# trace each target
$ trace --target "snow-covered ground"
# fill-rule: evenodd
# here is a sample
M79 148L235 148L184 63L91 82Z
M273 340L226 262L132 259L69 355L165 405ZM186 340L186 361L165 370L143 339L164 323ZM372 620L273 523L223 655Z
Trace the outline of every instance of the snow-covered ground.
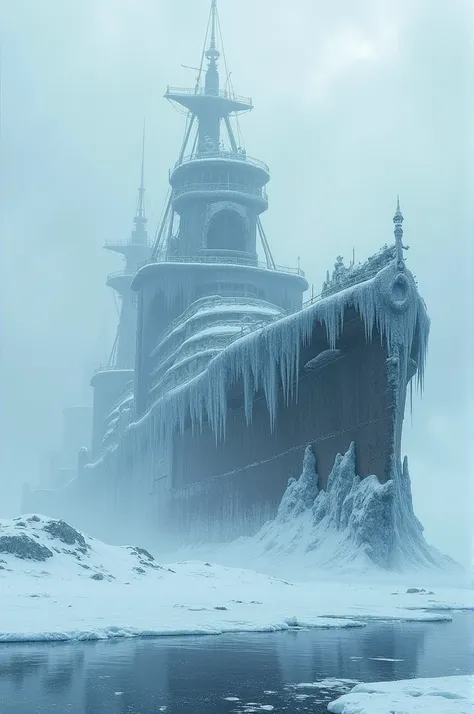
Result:
M316 459L311 447L306 448L302 471L298 479L290 478L274 519L268 521L252 536L239 538L229 543L214 544L207 542L181 548L177 555L178 559L194 560L209 559L221 564L249 568L278 577L325 582L329 579L355 582L360 580L364 587L369 581L411 585L414 580L430 591L434 585L452 587L472 587L473 578L455 561L436 550L424 539L422 527L413 511L409 473L406 459L397 478L400 482L398 492L394 498L394 479L381 485L375 476L360 479L356 472L355 447L352 443L347 452L337 457L325 490L319 489ZM157 542L155 554L161 561L176 558L176 553L166 552ZM394 518L399 511L404 514L401 520Z
M349 693L342 696L329 704L328 710L334 714L472 714L474 697L474 676L449 676L451 677L432 678L358 684Z
M87 639L168 634L218 634L223 632L268 631L298 626L325 627L363 627L368 619L439 621L451 620L451 609L474 609L474 592L466 588L436 587L431 591L414 578L397 587L392 580L372 580L367 576L349 582L334 578L294 583L248 569L229 567L206 561L190 561L158 564L146 550L130 546L110 546L80 533L63 522L36 515L26 515L11 521L0 521L0 641Z
M222 544L204 543L181 549L178 557L195 559L210 558L223 564L248 567L278 576L313 580L321 574L324 580L331 574L332 578L358 578L391 581L425 579L429 582L469 585L469 575L450 557L441 553L425 540L422 525L414 515L407 459L393 477L382 485L375 475L361 479L356 472L356 450L353 442L346 452L337 456L325 489L320 489L316 459L311 446L306 448L301 475L298 479L290 478L274 518L268 521L253 535ZM157 550L160 559L167 559L171 554Z

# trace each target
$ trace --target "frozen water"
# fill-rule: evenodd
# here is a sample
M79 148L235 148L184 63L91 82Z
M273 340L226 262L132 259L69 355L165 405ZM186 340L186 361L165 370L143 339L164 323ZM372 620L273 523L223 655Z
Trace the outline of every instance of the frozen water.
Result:
M333 714L392 714L396 713L405 714L472 714L472 709L474 686L474 676L451 676L445 677L357 684L350 693L345 694L329 704L327 709Z

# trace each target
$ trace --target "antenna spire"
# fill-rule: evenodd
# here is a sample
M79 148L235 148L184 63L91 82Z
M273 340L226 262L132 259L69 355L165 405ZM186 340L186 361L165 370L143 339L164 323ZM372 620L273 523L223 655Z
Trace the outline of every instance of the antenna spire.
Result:
M403 228L402 226L404 219L403 215L400 209L399 195L397 195L397 204L395 213L393 217L396 254L397 265L398 269L402 270L404 269L403 244Z
M143 220L145 219L145 212L144 195L145 191L144 184L144 168L145 146L145 119L143 119L142 142L141 174L140 185L138 193L138 197L137 210L136 218Z
M216 43L217 15L217 0L211 0L211 10L210 25L211 23L210 41L209 46L206 52L206 56L209 60L211 65L212 63L215 67L217 61L220 56L220 53L217 48Z
M146 243L148 239L147 238L146 228L147 220L145 213L145 203L144 196L145 192L144 181L144 170L145 148L145 119L143 120L142 141L141 172L140 175L140 185L138 191L138 196L136 214L133 220L134 224L134 228L132 232L131 241L133 243Z

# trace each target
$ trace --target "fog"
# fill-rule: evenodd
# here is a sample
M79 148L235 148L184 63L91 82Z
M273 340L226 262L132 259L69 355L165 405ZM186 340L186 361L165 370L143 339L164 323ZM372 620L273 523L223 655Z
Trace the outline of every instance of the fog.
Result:
M219 8L226 53L236 92L253 97L255 109L240 120L246 151L270 164L269 211L262 218L277 263L296 267L298 257L316 293L338 254L362 260L392 238L392 217L399 192L410 267L415 274L432 322L424 398L416 397L405 423L404 451L409 455L415 510L431 543L464 562L470 558L473 509L471 444L473 433L473 239L469 199L472 195L472 58L469 50L474 24L469 0L339 0L330 4L319 0L220 0ZM166 196L168 169L175 162L184 130L184 118L162 97L167 85L194 86L196 73L180 65L199 65L209 6L205 0L0 0L0 35L2 58L1 218L1 386L0 517L19 513L22 482L38 480L41 456L60 444L63 407L91 401L89 379L93 369L107 361L115 335L117 316L112 291L104 286L107 273L121 267L120 259L101 249L106 240L125 239L131 231L139 179L142 120L146 117L146 198L150 234L154 233Z

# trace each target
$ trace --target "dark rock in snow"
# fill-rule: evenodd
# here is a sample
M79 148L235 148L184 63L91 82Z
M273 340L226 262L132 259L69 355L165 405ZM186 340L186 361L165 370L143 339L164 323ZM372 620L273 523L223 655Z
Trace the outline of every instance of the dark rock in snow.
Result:
M0 536L0 552L12 555L25 560L45 561L48 558L53 557L53 552L46 547L40 544L25 534L15 536Z
M426 590L422 588L411 587L413 588L408 588L406 591L407 594L422 593L426 593Z
M96 573L91 576L91 579L98 581L100 581L104 579L104 575L101 573Z
M142 548L138 547L134 546L136 547L131 547L132 552L136 553L138 555L142 555L149 559L150 561L154 561L155 560L153 556L146 550Z
M83 535L63 520L52 520L42 528L52 536L60 540L67 545L77 545L82 552L86 552L89 547L86 542Z

